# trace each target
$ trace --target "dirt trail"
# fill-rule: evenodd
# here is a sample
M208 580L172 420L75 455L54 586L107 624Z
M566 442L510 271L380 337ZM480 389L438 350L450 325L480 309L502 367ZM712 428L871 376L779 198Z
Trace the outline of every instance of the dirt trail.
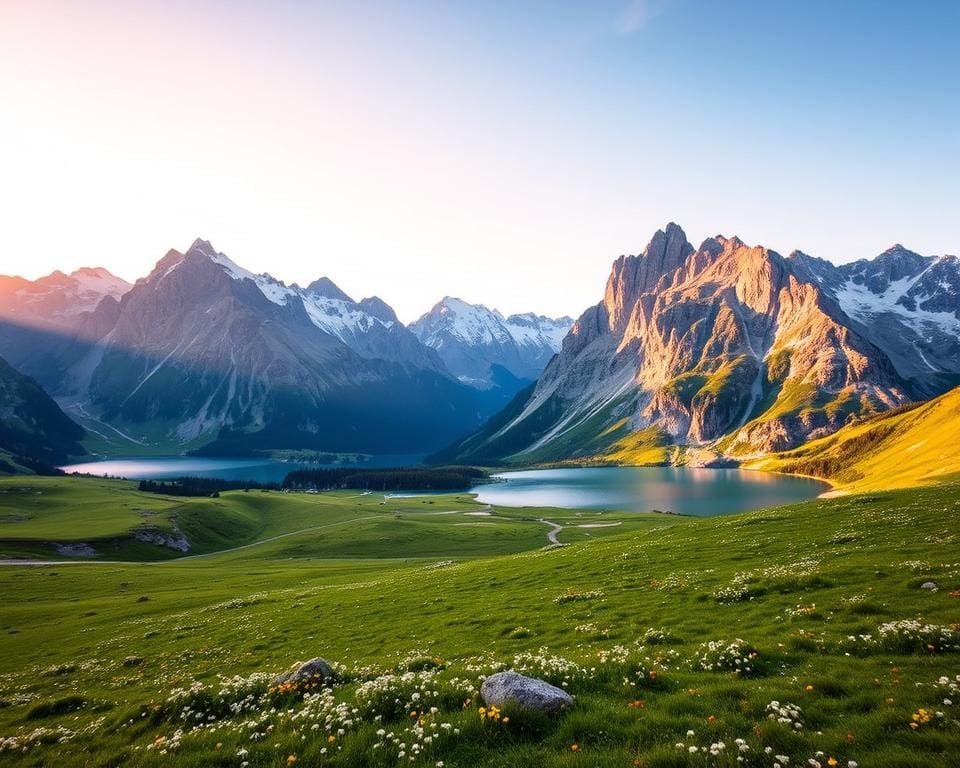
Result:
M557 538L558 533L563 530L564 526L552 521L545 519L540 519L539 522L553 527L547 534L547 537L550 543L555 545L559 545L561 544Z

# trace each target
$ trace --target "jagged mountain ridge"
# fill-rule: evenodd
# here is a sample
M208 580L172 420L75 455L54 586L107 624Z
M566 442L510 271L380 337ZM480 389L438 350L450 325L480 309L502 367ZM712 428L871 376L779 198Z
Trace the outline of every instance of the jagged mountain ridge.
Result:
M47 324L67 323L85 313L93 312L104 297L110 296L118 300L133 286L101 267L93 268L81 268L69 274L57 271L33 281L14 276L0 276L0 306L5 314L17 315Z
M409 326L424 345L436 350L448 369L463 382L485 389L496 385L496 367L504 369L522 385L535 379L560 347L563 339L574 321L568 317L554 318L528 313L505 316L496 310L447 296Z
M0 350L40 342L50 355L23 355L70 412L107 439L196 446L212 440L205 450L228 453L283 447L391 453L423 451L471 430L497 405L450 377L436 353L419 342L383 301L373 298L355 302L324 278L305 289L245 270L199 239L184 253L172 250L118 300L109 295L71 326L31 324L10 313L4 314Z
M873 260L860 260L840 266L795 251L789 258L796 271L816 281L825 293L837 302L858 332L884 349L901 376L910 382L914 396L921 398L937 394L956 381L955 377L960 359L960 263L955 255L923 257L897 244Z
M896 343L847 315L849 305L839 287L865 273L869 263L884 271L884 258L840 267L832 289L814 271L829 273L820 263L794 255L787 259L764 247L749 247L737 238L713 237L695 249L675 223L657 232L640 256L623 256L614 263L603 300L580 316L536 385L518 397L507 410L477 434L442 455L463 460L535 461L611 455L630 461L630 453L657 446L661 460L678 459L682 455L668 446L705 447L734 456L785 449L833 431L857 416L892 407L929 392L943 391L960 370L960 356L940 356L942 370L917 371L897 364ZM893 282L938 264L955 265L948 257L889 271ZM920 305L958 309L947 293L916 298Z
M0 351L16 369L36 378L49 392L59 388L71 363L84 353L87 339L100 337L112 325L120 299L132 286L103 268L80 268L67 276L58 270L33 282L20 277L0 276Z
M200 253L222 267L233 280L251 280L269 301L280 306L302 304L312 324L321 330L337 338L356 353L367 358L400 362L443 373L443 366L439 358L432 350L425 348L399 320L391 307L375 295L356 302L327 277L318 278L304 290L295 284L289 286L267 274L255 275L237 265L226 256L215 251L208 241L196 240L187 253Z

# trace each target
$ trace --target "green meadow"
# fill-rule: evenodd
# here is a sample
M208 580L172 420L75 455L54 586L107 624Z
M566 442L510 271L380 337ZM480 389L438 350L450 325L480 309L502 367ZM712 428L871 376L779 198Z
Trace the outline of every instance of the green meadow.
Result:
M958 765L960 738L960 483L848 496L719 518L489 508L462 494L383 499L383 495L232 492L215 499L183 499L139 493L131 483L71 478L16 477L0 482L0 556L33 561L0 566L0 762L34 766L647 766L853 766L888 768ZM509 667L563 686L576 698L575 708L555 716L482 710L477 690L485 675ZM319 655L335 664L340 679L332 687L276 687L271 678L294 663ZM145 525L186 535L192 550L185 554L138 540L134 533ZM85 544L98 553L95 558L60 558L53 544Z

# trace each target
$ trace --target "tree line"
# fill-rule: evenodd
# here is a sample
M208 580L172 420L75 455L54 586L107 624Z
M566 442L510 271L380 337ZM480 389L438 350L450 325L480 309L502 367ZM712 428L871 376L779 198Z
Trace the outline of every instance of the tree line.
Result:
M465 490L488 477L487 471L467 466L446 466L448 467L377 469L334 468L303 469L290 472L283 481L283 488L295 490L316 490L355 489L377 491L416 491L421 490L444 491Z
M175 496L203 497L216 496L222 491L235 490L280 490L280 485L276 483L263 483L252 481L223 479L185 476L169 480L140 480L138 487L139 491Z
M183 497L216 497L220 492L234 490L252 490L275 491L281 490L314 491L352 489L389 492L394 491L453 491L466 490L490 476L485 470L467 466L446 466L448 467L377 469L338 468L302 469L289 472L281 483L266 483L251 481L186 476L167 480L140 480L138 487L140 491Z

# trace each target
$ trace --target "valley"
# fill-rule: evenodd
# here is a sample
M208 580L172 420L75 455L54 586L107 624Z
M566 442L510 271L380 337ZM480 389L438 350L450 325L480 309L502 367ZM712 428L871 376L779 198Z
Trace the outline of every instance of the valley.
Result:
M0 768L960 768L960 154L960 1L806 2L343 0L141 2L0 2L0 211Z
M51 535L86 541L120 540L149 514L159 528L175 521L207 555L140 563L145 550L118 546L111 561L2 566L4 652L0 660L0 750L22 765L290 765L396 765L509 765L521 761L538 765L690 765L691 746L718 765L771 765L771 754L881 766L903 764L947 768L960 742L955 710L960 582L953 556L960 517L960 485L947 481L925 488L855 495L716 518L487 507L462 494L394 499L385 511L378 497L346 492L294 495L230 492L217 499L173 499L137 492L130 483L74 478L19 478L0 482L5 531L22 526L22 547L4 554L30 555L29 541ZM552 719L509 709L510 722L488 723L478 710L478 680L505 664L561 685L577 699L574 710ZM279 692L268 683L273 674L314 655L334 662L342 681L329 692ZM547 544L558 525L561 548ZM915 730L917 712L931 713Z
M923 257L900 246L843 267L718 236L695 248L672 223L656 233L642 254L614 261L603 301L574 321L529 313L509 315L447 296L408 327L377 296L355 301L325 276L303 288L242 268L203 240L166 256L132 287L101 269L0 283L0 638L0 760L23 766L418 766L707 768L812 766L952 768L960 745L960 571L954 554L960 530L960 364L954 257ZM510 701L494 707L485 686L504 669L556 686L564 707L551 715ZM309 658L306 677L279 675Z

